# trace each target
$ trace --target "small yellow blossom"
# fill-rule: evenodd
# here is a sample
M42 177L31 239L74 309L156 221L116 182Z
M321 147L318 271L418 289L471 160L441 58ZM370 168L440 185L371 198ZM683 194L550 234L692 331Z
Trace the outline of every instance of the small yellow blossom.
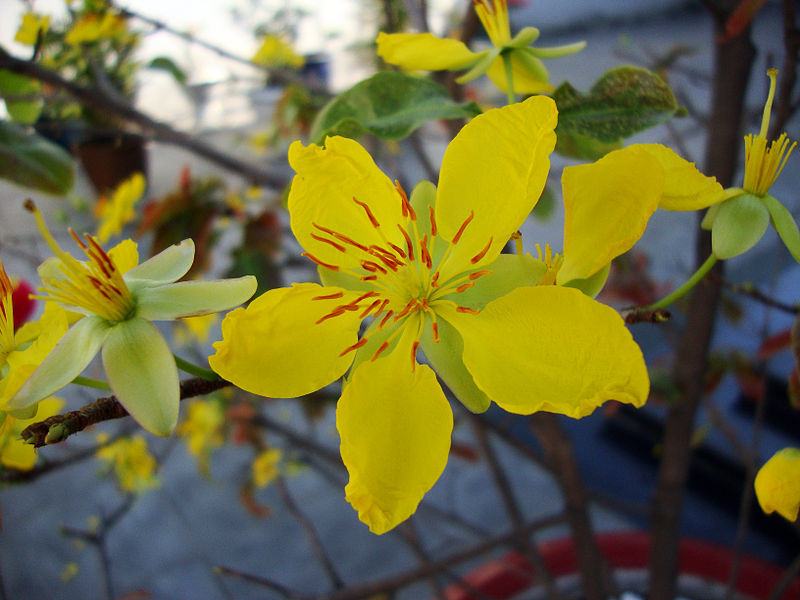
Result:
M279 467L282 457L282 453L280 449L274 448L270 448L259 453L252 464L252 477L254 485L259 488L265 487L275 479L279 474Z
M295 53L291 46L279 37L274 35L266 35L260 47L252 59L254 63L268 67L276 68L289 67L295 69L303 67L305 59Z
M66 564L61 572L60 576L62 583L67 583L73 579L77 575L79 571L79 566L76 562L71 562Z
M203 473L207 474L210 454L224 443L224 436L223 427L225 422L223 409L219 402L213 400L195 400L189 406L187 415L177 428L175 433L186 438L189 451L197 458L199 467Z
M94 13L88 14L79 18L67 33L65 40L66 44L77 45L84 43L91 43L103 39L113 38L127 31L125 22L121 17L110 12L101 15Z
M50 20L50 15L40 16L34 13L25 13L22 18L22 22L18 30L14 39L18 42L27 45L32 45L36 44L40 30L43 36L49 28Z
M790 521L796 521L800 507L800 449L789 447L776 452L759 470L754 481L754 485L757 497L763 511L768 514L777 511L781 516Z
M124 226L135 218L136 214L134 210L135 205L141 198L145 190L146 182L142 173L136 173L129 178L120 183L111 195L111 198L101 197L95 211L100 222L97 234L97 238L101 244L105 244L112 236L120 234Z
M156 475L156 461L149 451L144 437L137 435L129 437L123 437L97 451L96 456L108 466L114 472L119 488L128 493L140 493L156 487L160 484ZM106 434L100 434L97 441L102 444L109 438Z
M181 344L188 345L195 343L199 343L203 344L207 342L213 328L219 320L219 316L213 313L212 314L193 317L186 317L177 321L179 328L176 332L176 338Z
M0 463L6 467L22 470L31 470L35 464L37 456L36 449L31 445L23 442L20 434L27 427L35 421L43 420L58 413L64 405L64 401L58 398L52 397L41 401L38 405L38 411L30 418L16 418L10 414L0 412Z

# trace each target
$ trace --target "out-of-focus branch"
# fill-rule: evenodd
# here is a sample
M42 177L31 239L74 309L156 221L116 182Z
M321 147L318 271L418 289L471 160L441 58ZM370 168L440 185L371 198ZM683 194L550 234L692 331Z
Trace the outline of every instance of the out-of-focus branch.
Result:
M775 117L770 132L770 139L774 139L784 131L787 123L797 108L797 104L792 102L791 94L797 79L798 55L800 55L800 32L796 20L796 0L783 0L782 6L785 56L776 98Z
M92 425L104 421L126 417L130 415L114 396L108 396L100 399L75 411L53 416L29 426L21 432L22 439L36 447L40 447L60 442ZM192 378L180 382L180 400L207 394L233 384L224 380L210 381L199 378Z
M252 164L237 159L192 136L174 129L166 124L155 120L134 108L126 101L108 95L96 88L88 88L66 80L54 71L45 68L36 63L16 58L0 47L0 68L31 77L57 89L65 91L81 103L114 115L128 123L136 126L142 134L150 138L182 147L226 169L239 174L255 184L277 188L283 188L289 180Z

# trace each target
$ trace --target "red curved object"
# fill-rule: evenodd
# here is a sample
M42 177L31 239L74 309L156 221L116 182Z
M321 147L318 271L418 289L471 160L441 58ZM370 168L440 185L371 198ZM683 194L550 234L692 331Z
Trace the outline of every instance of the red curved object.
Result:
M501 558L488 562L464 576L464 581L487 596L500 600L509 599L536 584L532 569L524 557L516 552L510 552ZM710 581L726 584L734 555L732 549L696 539L685 539L680 542L679 553L679 569L682 574L694 575ZM647 532L628 531L598 534L597 538L600 549L612 568L635 569L648 568L650 553L650 536ZM736 590L758 600L766 600L772 589L784 574L783 568L751 556L743 555L741 559ZM573 541L570 537L539 543L538 548L548 568L555 578L579 572ZM451 600L478 600L468 590L457 584L453 584L446 589L446 599ZM781 600L796 600L800 595L800 580L796 577L781 596Z
M25 280L18 280L12 291L12 301L14 320L14 328L15 330L30 318L35 308L36 301L31 299L28 296L35 291Z

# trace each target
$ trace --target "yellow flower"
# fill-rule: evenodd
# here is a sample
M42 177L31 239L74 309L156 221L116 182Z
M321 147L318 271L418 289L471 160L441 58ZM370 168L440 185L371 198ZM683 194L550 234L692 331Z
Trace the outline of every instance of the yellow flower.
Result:
M215 313L194 317L187 317L177 321L180 328L176 333L176 337L181 343L188 344L196 342L205 344L208 340L212 329L218 321L220 317Z
M208 473L208 465L210 454L224 443L223 427L224 423L224 412L220 402L213 400L196 400L190 404L187 415L177 428L176 433L186 438L189 451L197 458L200 468L204 473Z
M282 453L280 449L274 448L261 451L252 463L252 478L255 486L261 488L265 487L275 479L279 473L279 467L282 457Z
M31 418L16 418L9 413L0 412L0 463L6 467L24 470L32 469L36 461L37 456L36 449L31 445L24 442L21 437L21 432L35 421L46 419L60 411L64 404L62 399L52 397L41 401L38 405L38 410Z
M168 436L178 421L180 394L177 367L167 342L152 322L208 314L233 307L250 298L256 289L256 280L253 276L213 281L176 281L186 274L194 261L194 243L189 239L170 247L139 265L135 244L128 239L106 254L95 238L87 234L83 240L71 231L73 238L89 260L80 262L61 249L47 228L38 210L31 201L27 206L33 212L42 235L56 256L46 260L38 269L43 285L37 298L58 303L85 316L73 325L51 352L7 402L8 408L19 409L28 407L67 385L82 372L100 351L110 387L119 401L139 424L155 435Z
M50 20L50 15L40 16L34 13L25 13L22 18L22 22L15 36L15 41L24 44L33 46L37 41L39 34L44 35L49 28Z
M800 232L792 215L776 198L769 194L769 190L783 169L796 143L788 139L786 133L781 134L778 139L768 143L767 135L776 84L777 70L773 68L766 71L770 81L769 93L764 107L759 135L748 134L745 138L745 174L742 188L731 188L727 190L725 200L710 208L701 225L712 232L712 249L717 258L727 259L740 255L754 246L763 236L770 222L794 258L800 263Z
M52 350L67 330L68 326L67 314L64 310L52 303L47 303L44 313L39 320L23 324L16 332L14 328L14 317L12 297L12 285L0 260L0 410L7 409L6 403L19 389L31 374ZM30 411L35 414L35 408Z
M145 438L138 436L123 437L110 444L99 449L96 454L98 458L106 463L108 467L114 471L119 486L124 492L135 493L140 493L156 487L160 484L156 475L156 461L149 451ZM97 441L102 444L109 438L106 434L100 434Z
M777 511L781 516L790 521L796 521L800 504L800 449L788 447L776 452L759 470L754 481L754 485L757 497L763 511L768 514Z
M105 244L112 236L120 234L124 226L135 218L134 206L141 198L144 192L146 184L145 179L141 173L136 173L129 178L119 184L112 194L110 199L103 197L98 203L96 212L100 222L97 234L97 238L101 244Z
M91 13L81 17L76 21L67 33L65 37L65 43L72 45L78 45L84 43L91 43L103 39L113 38L127 31L125 22L121 17L110 12L103 14Z
M279 68L282 67L290 67L294 69L302 68L306 60L295 53L291 46L279 37L274 35L266 35L260 47L252 59L253 62L267 67Z
M324 148L295 142L289 150L289 162L296 171L288 202L292 230L320 271L325 288L309 282L270 291L227 316L222 325L223 338L208 361L217 373L245 390L271 397L296 397L324 387L350 371L336 410L342 457L350 475L345 496L374 533L383 533L409 517L445 468L450 444L453 415L432 367L470 411L485 411L492 400L510 412L528 414L541 410L581 417L610 398L640 406L647 398L649 382L642 355L617 313L573 288L537 284L548 270L546 265L530 256L500 254L540 197L549 169L549 156L555 144L556 106L551 99L540 96L480 115L463 128L446 149L437 190L428 182L419 183L408 200L401 187L388 179L355 140L327 137ZM430 366L416 362L418 349L423 351ZM361 321L371 321L359 340Z
M377 40L377 52L387 63L397 65L407 70L470 70L456 81L466 83L485 73L501 91L508 92L506 69L503 56L507 55L510 61L515 93L528 94L551 93L554 89L548 82L548 73L541 59L554 58L578 52L585 46L585 42L550 48L535 48L530 46L539 36L539 30L530 26L525 28L512 38L510 30L506 0L473 0L476 11L493 45L492 49L474 53L458 40L437 38L429 33L416 34L404 33L393 34L379 33Z

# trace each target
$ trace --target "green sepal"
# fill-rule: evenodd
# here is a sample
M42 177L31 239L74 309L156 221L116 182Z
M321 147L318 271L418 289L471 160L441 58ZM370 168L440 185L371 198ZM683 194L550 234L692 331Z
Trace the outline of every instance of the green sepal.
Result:
M524 48L528 46L538 39L540 35L539 29L532 27L525 27L516 34L506 46L506 47L517 48Z
M764 234L770 221L770 213L760 197L745 193L725 201L721 203L712 223L712 250L719 259L729 259L742 254L754 246Z
M517 288L537 285L548 269L544 263L528 254L520 255L500 254L497 259L482 269L491 272L476 278L474 286L463 291L446 297L453 300L459 305L474 309L482 309L490 302L509 293Z
M566 287L570 287L578 289L591 298L595 298L604 287L610 272L611 262L594 274L587 278L571 280L563 284Z
M767 194L762 199L762 201L770 213L771 221L776 231L795 260L800 263L800 232L797 224L789 210L771 195Z
M529 48L524 48L513 51L513 57L517 59L522 66L531 74L532 78L538 81L547 82L549 78L549 74L547 69L541 60L533 53L533 49Z
M501 48L493 48L482 57L464 74L455 79L458 84L465 84L472 81L485 73L489 68L502 50Z
M534 47L530 48L532 55L541 59L548 59L557 58L574 54L582 50L587 45L586 41L581 41L575 43L552 47L540 48Z

